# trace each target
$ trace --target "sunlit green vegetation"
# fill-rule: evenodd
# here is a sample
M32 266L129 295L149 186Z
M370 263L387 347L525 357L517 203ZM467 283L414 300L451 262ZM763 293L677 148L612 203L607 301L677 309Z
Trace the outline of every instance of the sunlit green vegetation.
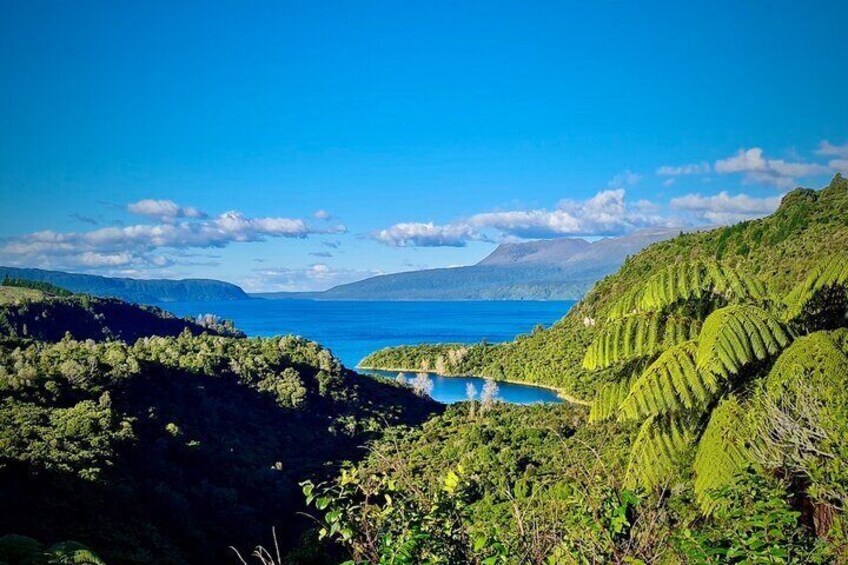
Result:
M848 561L848 299L848 183L840 175L823 191L798 190L786 196L780 209L770 218L656 244L628 261L619 273L602 281L559 325L502 345L401 347L377 352L363 362L369 366L486 375L557 385L593 401L589 410L572 407L500 408L487 414L474 413L472 405L456 406L415 433L379 440L368 459L325 486L306 485L311 499L326 507L324 532L347 548L355 562L444 563L456 556L469 563L826 563ZM445 481L455 485L446 503Z
M285 523L284 548L292 548L311 523L295 513L303 506L297 483L306 478L321 479L343 460L360 458L362 443L377 436L386 424L419 422L438 407L403 388L350 374L326 349L300 338L240 339L207 335L193 336L188 330L176 337L145 337L131 345L118 341L99 342L64 339L56 343L35 342L0 346L0 497L4 509L0 516L0 531L22 534L48 541L71 539L82 541L109 562L221 562L229 552L228 545L249 547L265 539L272 525Z

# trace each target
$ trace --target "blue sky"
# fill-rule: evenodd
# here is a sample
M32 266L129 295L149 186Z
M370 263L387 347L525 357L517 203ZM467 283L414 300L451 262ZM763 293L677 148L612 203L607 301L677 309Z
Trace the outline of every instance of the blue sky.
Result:
M613 236L646 227L725 223L769 213L784 192L798 185L818 187L848 165L848 43L846 2L717 2L695 7L688 3L500 2L16 2L0 1L0 26L0 263L139 277L213 277L236 282L251 290L319 289L377 273L477 262L501 241L540 237Z

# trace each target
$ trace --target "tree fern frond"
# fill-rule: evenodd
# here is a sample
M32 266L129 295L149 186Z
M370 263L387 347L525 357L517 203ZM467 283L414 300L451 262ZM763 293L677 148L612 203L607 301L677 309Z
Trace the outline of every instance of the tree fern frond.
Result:
M639 286L634 286L622 294L622 295L611 307L607 315L607 319L617 319L637 312L641 304L643 293L643 287Z
M758 277L739 266L732 267L720 262L712 261L705 263L706 273L706 278L711 286L714 293L722 296L730 302L763 302L769 298L766 287Z
M768 299L767 289L760 279L740 267L734 267L715 261L691 261L669 265L650 277L638 293L634 292L634 296L642 295L637 310L645 312L659 312L677 302L698 299L708 293L720 296L729 302L762 302ZM620 307L616 312L624 308Z
M666 484L678 474L686 453L696 438L696 430L693 426L678 419L670 419L651 417L643 422L632 447L625 482L628 486L650 488Z
M713 411L709 422L699 442L694 462L694 470L695 474L694 487L696 499L703 512L708 515L715 511L719 503L712 495L718 489L733 484L736 476L747 466L753 463L753 457L746 443L747 436L745 422L746 411L735 396L731 395L723 399Z
M690 318L666 316L651 314L637 314L609 321L586 350L582 366L588 370L604 369L622 361L651 356L679 343L692 338L700 330L700 322Z
M631 379L622 379L617 381L604 384L598 390L593 400L589 415L589 422L592 423L604 421L613 417L617 412L621 403L628 395L630 388Z
M797 317L803 312L804 308L815 296L820 291L835 286L848 286L848 257L841 256L832 258L813 269L806 278L791 291L784 301L787 306L787 319L793 319Z
M737 374L746 365L775 355L790 343L791 337L782 324L760 308L752 306L736 305L717 310L708 316L704 323L698 339L698 348L696 357L698 369L713 375L718 379L727 379Z
M781 390L799 383L806 384L815 384L818 375L833 379L844 379L848 372L848 356L846 352L846 338L848 338L848 330L844 328L833 332L821 331L813 333L798 339L782 353L775 363L765 381L766 392L778 396Z
M639 420L652 416L675 413L696 408L703 409L721 389L721 383L710 374L698 371L695 359L698 345L693 341L686 341L663 352L633 383L628 394L621 402L619 420Z

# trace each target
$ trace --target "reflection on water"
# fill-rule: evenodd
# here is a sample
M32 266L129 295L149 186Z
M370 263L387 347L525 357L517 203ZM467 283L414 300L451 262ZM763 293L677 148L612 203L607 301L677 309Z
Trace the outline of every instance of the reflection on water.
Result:
M445 377L430 373L426 373L432 382L433 387L430 395L435 400L448 404L467 400L468 384L472 385L476 393L476 398L479 399L486 381L482 378L476 377ZM505 402L516 404L551 403L558 403L562 401L554 390L535 386L497 381L498 391L496 399ZM396 372L358 369L360 372L395 379L400 373L407 382L411 382L418 373L410 372Z

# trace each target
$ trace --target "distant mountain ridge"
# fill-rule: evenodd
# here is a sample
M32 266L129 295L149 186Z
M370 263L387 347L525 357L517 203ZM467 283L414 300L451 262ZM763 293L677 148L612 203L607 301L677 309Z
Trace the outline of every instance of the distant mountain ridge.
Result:
M184 301L221 301L246 300L251 299L241 288L233 284L221 281L208 279L184 279L180 280L152 279L113 278L94 275L71 273L30 268L0 267L0 279L6 276L50 283L74 292L91 294L96 296L117 298L128 302L139 303L154 303Z
M306 298L324 300L575 300L580 298L601 278L617 270L627 257L636 253L652 243L672 238L680 233L679 229L662 228L641 230L622 237L601 239L593 242L578 238L564 238L517 243L502 243L489 255L475 265L461 267L432 269L383 275L335 287L322 292L298 293L261 293L253 296L274 299Z

